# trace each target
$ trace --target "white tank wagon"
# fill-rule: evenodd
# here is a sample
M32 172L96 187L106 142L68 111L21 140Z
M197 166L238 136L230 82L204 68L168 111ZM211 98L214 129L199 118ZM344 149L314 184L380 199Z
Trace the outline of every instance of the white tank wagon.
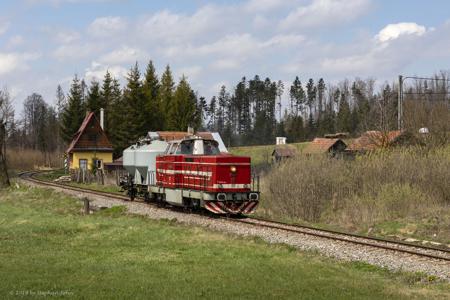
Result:
M154 183L154 176L156 169L156 157L159 155L164 153L168 145L166 141L152 139L147 137L147 138L141 140L137 143L127 148L123 151L123 166L133 179L133 183L139 185L149 185Z

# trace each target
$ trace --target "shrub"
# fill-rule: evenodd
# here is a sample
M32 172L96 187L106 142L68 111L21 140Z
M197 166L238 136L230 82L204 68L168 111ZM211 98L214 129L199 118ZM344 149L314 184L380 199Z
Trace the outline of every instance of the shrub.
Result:
M413 148L407 148L381 151L358 157L354 160L338 160L320 156L309 157L299 156L275 167L262 180L262 193L261 210L267 214L280 217L285 217L313 222L337 222L352 226L363 223L369 224L378 220L388 220L397 218L416 217L424 216L450 204L450 161L449 148L431 149Z

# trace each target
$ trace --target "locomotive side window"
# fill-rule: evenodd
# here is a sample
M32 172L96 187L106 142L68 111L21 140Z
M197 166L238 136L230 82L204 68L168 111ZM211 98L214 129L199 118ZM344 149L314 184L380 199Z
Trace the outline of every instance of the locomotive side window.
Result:
M168 146L167 150L166 148L166 154L167 154L171 155L175 153L178 145L178 143L171 143Z

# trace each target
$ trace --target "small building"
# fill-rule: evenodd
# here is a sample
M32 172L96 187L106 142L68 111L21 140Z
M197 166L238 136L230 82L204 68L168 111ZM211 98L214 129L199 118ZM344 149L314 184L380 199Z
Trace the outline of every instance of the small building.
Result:
M276 145L285 145L286 143L287 138L285 137L276 137Z
M296 149L290 146L284 145L282 146L276 146L272 153L272 157L274 162L280 162L287 159L294 157L296 154Z
M105 163L113 163L113 148L111 143L105 133L101 124L95 115L94 112L89 112L86 116L79 129L76 133L66 152L67 152L69 161L69 169L93 170L94 169L103 169ZM101 118L102 120L103 114L102 111Z
M121 170L124 170L123 163L123 156L119 158L114 160L111 162L105 162L104 165L104 170L110 172Z
M347 146L343 140L337 138L331 139L333 138L315 138L312 142L307 145L303 151L307 155L327 154L332 157L341 156L346 148Z
M373 150L391 147L399 145L406 145L415 143L416 139L410 134L404 131L395 130L397 131L389 131L385 132L379 131L367 131L357 138L351 143L347 149L347 151L352 152L364 152L373 151Z

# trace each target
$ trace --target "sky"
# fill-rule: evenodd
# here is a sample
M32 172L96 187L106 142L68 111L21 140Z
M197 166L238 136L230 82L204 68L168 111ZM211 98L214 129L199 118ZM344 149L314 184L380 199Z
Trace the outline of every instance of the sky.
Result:
M372 78L380 82L393 82L400 74L428 76L441 70L450 70L450 1L380 0L220 0L165 0L1 0L0 5L0 88L7 88L13 98L16 112L20 112L25 98L33 92L40 93L49 104L54 104L56 87L60 84L66 93L75 74L89 81L94 79L101 80L107 69L124 84L124 79L131 66L138 62L142 72L150 58L154 63L158 73L162 73L166 65L170 65L177 81L183 75L187 76L193 88L200 95L209 98L218 92L221 84L230 89L244 76L251 79L255 75L283 81L287 88L297 75L304 83L310 78L323 78L327 82L335 83L343 79Z

